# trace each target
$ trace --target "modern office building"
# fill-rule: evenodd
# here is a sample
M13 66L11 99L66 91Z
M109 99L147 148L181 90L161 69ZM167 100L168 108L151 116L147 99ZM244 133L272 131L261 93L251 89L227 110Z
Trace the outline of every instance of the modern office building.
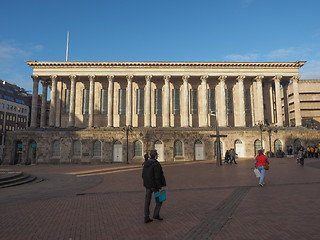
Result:
M29 116L30 112L31 100L32 95L28 94L24 89L19 87L15 85L0 79L0 155L1 161L3 157L3 151L5 146L6 138L6 133L11 131L22 130L27 128L29 123ZM19 146L22 151L22 147L20 144Z

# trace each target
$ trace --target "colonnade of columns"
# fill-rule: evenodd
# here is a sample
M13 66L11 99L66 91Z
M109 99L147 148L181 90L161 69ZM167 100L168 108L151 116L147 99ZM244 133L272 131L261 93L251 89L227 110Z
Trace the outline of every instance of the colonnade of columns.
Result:
M43 88L42 97L40 127L46 127L46 110L47 88L51 86L49 121L49 127L60 125L60 118L56 117L57 79L58 75L51 75L49 81L40 80ZM219 91L219 98L217 95L215 100L218 111L219 119L219 126L223 127L227 126L227 115L226 96L225 92L227 75L217 76L218 80L216 91ZM235 78L237 83L237 99L234 100L236 111L239 111L236 127L246 127L245 104L245 87L244 83L246 76L240 75ZM201 92L201 111L199 111L199 127L209 127L208 96L208 76L204 75L199 77L201 84L199 89ZM190 127L189 94L189 83L190 75L181 76L182 82L181 92L182 96L181 101L181 127ZM272 79L274 85L276 112L276 124L283 127L283 119L287 125L289 125L289 115L287 110L284 111L284 119L282 111L281 91L280 87L282 76L274 76ZM162 127L170 127L170 81L173 77L166 75L162 77L164 82L162 100ZM144 94L145 98L144 105L144 127L152 127L151 94L151 85L153 76L149 75L145 75L145 81ZM255 121L264 121L265 117L264 115L263 82L264 76L257 76L253 78L256 82L255 94L257 102L255 105L256 116ZM77 75L70 75L68 80L70 81L70 101L68 121L67 127L75 127L76 90ZM114 101L114 87L115 75L106 76L108 81L107 122L106 127L114 127L113 111ZM134 76L128 74L126 77L127 82L126 91L126 125L132 125L133 108L132 83ZM88 75L89 85L89 111L88 128L95 127L94 120L94 112L95 82L96 76ZM33 75L33 82L32 108L31 117L31 127L37 127L37 108L38 100L39 76ZM298 82L299 76L293 76L291 79L293 83L294 109L296 126L301 126L301 119ZM283 88L285 109L288 104L287 93L287 85L284 83Z

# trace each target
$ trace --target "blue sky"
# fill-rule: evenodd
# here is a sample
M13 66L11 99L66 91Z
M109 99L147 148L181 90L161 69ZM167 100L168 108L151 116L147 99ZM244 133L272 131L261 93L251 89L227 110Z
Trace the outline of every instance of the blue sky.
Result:
M320 1L316 0L199 0L106 0L102 1L64 0L47 1L43 0L17 0L13 1L3 1L0 5L1 12L0 29L0 78L18 85L32 91L31 69L24 60L51 61L65 61L67 32L70 30L69 61L249 61L258 62L306 60L307 64L300 71L303 79L320 79L320 20L319 15Z

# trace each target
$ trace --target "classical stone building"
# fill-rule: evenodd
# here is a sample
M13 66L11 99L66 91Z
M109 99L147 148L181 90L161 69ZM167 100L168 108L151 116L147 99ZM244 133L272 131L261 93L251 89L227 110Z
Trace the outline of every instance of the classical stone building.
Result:
M158 149L161 161L186 161L215 159L215 138L208 137L216 132L216 119L222 134L228 136L221 139L222 152L233 147L240 157L253 157L258 149L262 147L270 151L284 150L287 145L298 146L307 142L317 143L318 139L316 135L301 127L302 123L299 95L299 68L305 65L303 61L291 62L249 63L225 62L47 62L27 61L28 65L33 68L33 93L30 129L10 134L10 144L7 148L5 163L13 163L15 158L15 145L23 143L23 161L32 163L111 162L141 161L145 151L154 148ZM46 104L42 104L40 122L37 108L39 84L41 82L43 103L45 103L50 89L49 123L46 122ZM29 160L28 153L31 145L36 143L36 158ZM288 85L292 94L288 95Z

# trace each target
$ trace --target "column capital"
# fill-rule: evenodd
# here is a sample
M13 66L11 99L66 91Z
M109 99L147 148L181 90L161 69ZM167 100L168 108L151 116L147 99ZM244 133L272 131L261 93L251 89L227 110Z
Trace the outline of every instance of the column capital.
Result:
M296 75L294 76L290 79L294 82L298 82L299 78L300 80L300 75Z
M151 75L145 75L145 78L146 82L150 82L152 77L154 76Z
M201 76L200 77L201 81L203 82L207 80L208 79L208 75L203 75Z
M184 82L188 82L188 79L191 77L187 75L183 75L182 78Z
M262 79L265 77L263 75L259 75L254 78L257 82L262 82Z
M128 81L132 81L133 75L126 75L127 82Z
M164 76L163 77L163 78L165 82L169 82L171 77L170 75L166 75Z
M57 75L50 75L50 79L53 81L56 81L57 79Z
M275 82L280 82L281 78L282 80L282 75L277 75L272 78Z
M244 80L246 76L244 75L240 75L236 77L236 80L239 82Z
M90 81L94 81L94 80L96 76L94 75L88 75L88 77Z
M39 79L39 75L31 75L31 78L34 80L38 80Z
M78 75L69 75L70 80L76 80L77 76Z
M107 75L108 80L110 81L111 79L111 82L114 78L114 75Z
M225 81L227 77L226 75L221 75L221 77L220 75L218 79L221 81L225 82Z
M44 80L41 80L41 84L44 86L48 86L49 82L48 84L48 81Z

